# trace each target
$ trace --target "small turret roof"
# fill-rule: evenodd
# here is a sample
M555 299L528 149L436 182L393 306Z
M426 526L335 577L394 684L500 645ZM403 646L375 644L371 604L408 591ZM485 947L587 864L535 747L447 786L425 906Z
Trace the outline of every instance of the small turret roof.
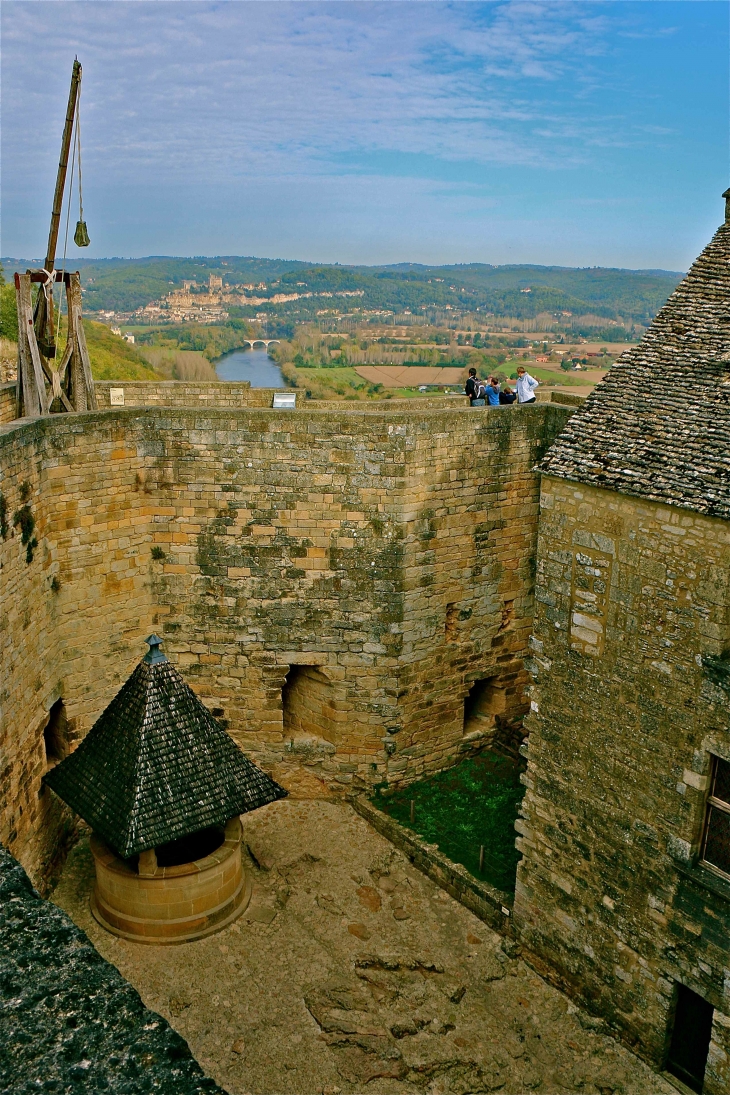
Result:
M156 636L149 637L150 650L74 752L45 775L45 782L122 857L127 857L265 805L288 794L274 780L248 760L159 649L160 641Z
M540 469L547 474L671 504L730 520L730 219L717 232L657 316L639 345L625 353L567 424L546 455Z

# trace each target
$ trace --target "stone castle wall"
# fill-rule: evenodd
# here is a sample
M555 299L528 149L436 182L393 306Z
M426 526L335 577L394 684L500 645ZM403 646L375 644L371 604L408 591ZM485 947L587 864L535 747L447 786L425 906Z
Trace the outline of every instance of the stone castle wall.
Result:
M730 975L728 968L730 885L709 869L693 863L701 837L711 753L730 759L727 679L722 687L708 675L703 658L720 656L730 647L730 524L687 511L545 476L542 483L533 668L536 675L529 725L527 792L523 804L515 920L540 969L588 1007L602 1015L656 1065L662 1065L678 982L697 992L716 1009L704 1092L714 1095L730 1090Z
M0 546L3 578L0 635L3 668L1 733L3 804L0 838L39 880L47 875L70 820L40 782L46 767L49 716L70 749L83 737L143 653L142 639L153 629L165 636L167 653L244 749L295 791L306 795L346 793L386 780L408 780L458 759L465 749L494 737L511 748L523 709L522 664L532 613L532 574L537 518L537 481L532 468L571 411L544 405L479 412L444 410L303 409L291 414L261 409L131 408L21 422L0 428L0 466L10 528ZM489 680L476 725L464 738L464 699L474 681ZM29 506L37 543L30 563L13 516Z

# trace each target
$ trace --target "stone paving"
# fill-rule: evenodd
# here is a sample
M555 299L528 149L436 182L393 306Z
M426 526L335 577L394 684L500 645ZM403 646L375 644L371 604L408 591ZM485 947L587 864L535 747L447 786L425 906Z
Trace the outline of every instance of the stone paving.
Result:
M165 1017L187 1040L202 1068L233 1095L357 1095L465 1095L482 1092L601 1095L671 1095L675 1089L602 1031L601 1022L583 1013L545 983L488 928L409 864L407 859L346 805L289 800L272 804L244 818L244 838L251 852L254 889L250 906L236 923L208 939L180 946L151 947L115 939L96 924L87 906L94 873L87 839L75 847L52 899L86 931L101 953L138 989L146 1005Z

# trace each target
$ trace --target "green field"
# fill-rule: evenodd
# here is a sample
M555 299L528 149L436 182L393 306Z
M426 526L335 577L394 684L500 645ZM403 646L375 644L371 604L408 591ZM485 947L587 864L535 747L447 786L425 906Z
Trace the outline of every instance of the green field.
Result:
M83 318L83 326L94 380L150 380L159 379L159 375L143 358L136 348L117 335L113 334L107 325ZM61 315L57 338L58 354L62 355L66 342L66 328L65 315Z

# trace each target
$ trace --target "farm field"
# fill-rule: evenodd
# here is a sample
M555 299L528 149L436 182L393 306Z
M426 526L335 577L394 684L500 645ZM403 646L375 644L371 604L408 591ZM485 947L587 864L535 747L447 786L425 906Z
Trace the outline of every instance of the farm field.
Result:
M578 356L594 353L598 353L605 348L612 357L616 357L628 350L636 347L637 342L627 343L587 342L578 341L572 342L566 339L565 346L570 349L574 349ZM563 347L553 345L553 348L562 349Z
M405 386L416 386L426 384L458 384L464 372L464 368L454 367L381 365L364 365L355 367L355 372L361 377L371 383L378 383L387 388L397 388Z

